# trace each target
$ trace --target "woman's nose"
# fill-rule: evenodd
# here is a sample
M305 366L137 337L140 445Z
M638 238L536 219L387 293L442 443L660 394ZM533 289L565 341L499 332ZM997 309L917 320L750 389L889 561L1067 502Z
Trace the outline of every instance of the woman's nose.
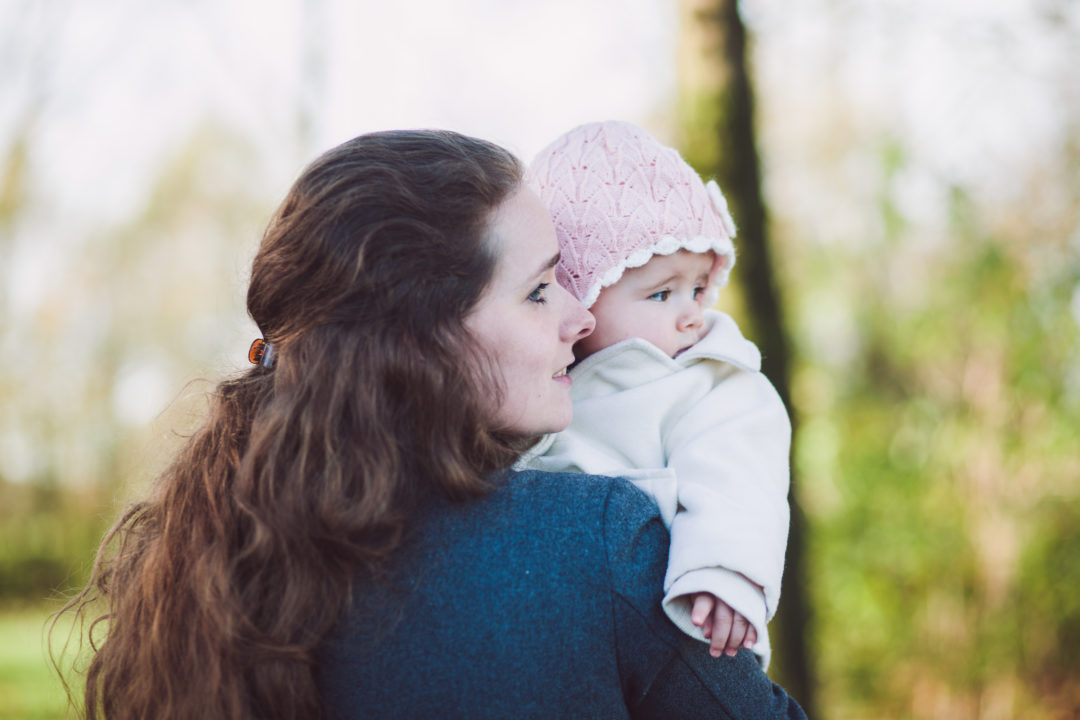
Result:
M563 296L564 303L567 310L563 326L564 336L570 343L575 343L593 332L596 322L592 313L581 305L577 298L563 288L559 287L559 291Z

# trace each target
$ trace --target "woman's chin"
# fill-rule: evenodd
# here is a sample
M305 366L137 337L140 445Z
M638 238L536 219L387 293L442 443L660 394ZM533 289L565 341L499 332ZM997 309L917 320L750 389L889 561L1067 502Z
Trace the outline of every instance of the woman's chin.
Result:
M566 410L553 414L543 422L536 422L533 427L532 434L537 435L542 435L560 432L568 427L572 419L572 409L568 404Z
M499 428L504 432L525 437L533 437L563 431L569 426L573 417L573 408L569 391L569 384L561 384L555 394L547 394L545 401L512 408L505 406L497 413L496 422Z

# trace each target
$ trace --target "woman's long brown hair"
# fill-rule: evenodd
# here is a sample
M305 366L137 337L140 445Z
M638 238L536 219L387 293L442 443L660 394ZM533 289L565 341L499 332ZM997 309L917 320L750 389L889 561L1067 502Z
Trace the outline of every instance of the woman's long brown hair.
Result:
M324 716L318 685L317 648L344 612L352 585L384 566L408 525L411 506L427 492L463 499L486 491L490 472L508 466L515 457L514 441L499 437L485 422L477 371L484 366L463 325L493 274L495 261L485 241L492 212L520 186L521 169L515 157L493 144L447 132L412 131L366 134L325 153L302 173L269 224L254 262L247 301L249 313L277 352L273 369L257 367L218 386L207 420L159 480L149 498L132 506L114 526L100 549L89 585L64 608L80 617L97 612L107 631L88 662L84 701L88 718L310 718Z

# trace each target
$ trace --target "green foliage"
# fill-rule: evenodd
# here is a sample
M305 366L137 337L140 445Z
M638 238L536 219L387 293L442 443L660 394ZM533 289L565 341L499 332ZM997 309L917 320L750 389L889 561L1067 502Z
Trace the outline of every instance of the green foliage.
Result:
M845 367L831 366L807 355L801 381L842 374L826 391L801 389L800 396L813 398L797 454L812 525L811 548L819 670L827 706L838 716L911 717L977 716L979 707L1025 708L1025 718L1071 717L1079 709L1080 603L1075 597L1080 578L1080 468L1074 447L1080 416L1074 368L1080 360L1080 333L1068 307L1080 278L1067 246L1044 243L1039 250L1053 260L1038 264L1026 239L978 222L962 192L955 191L952 236L926 256L916 283L897 283L892 278L906 231L896 218L886 223L884 242L833 271L858 277L849 300L857 344Z
M1032 509L1032 534L1021 558L1014 606L1017 616L1033 622L1021 622L1020 657L1030 683L1043 695L1056 698L1075 709L1080 703L1080 689L1077 685L1080 669L1080 580L1080 503L1059 497L1044 498Z
M54 720L67 716L67 699L61 682L48 660L43 632L48 613L41 605L26 609L0 611L0 716L6 720ZM58 636L53 644L64 639Z
M68 593L86 582L95 551L112 519L95 494L34 484L6 484L0 479L0 603L39 602L60 593Z

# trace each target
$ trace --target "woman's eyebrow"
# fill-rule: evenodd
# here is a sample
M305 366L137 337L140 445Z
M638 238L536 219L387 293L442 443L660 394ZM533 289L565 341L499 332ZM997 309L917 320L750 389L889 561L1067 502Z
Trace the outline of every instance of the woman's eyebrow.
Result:
M556 254L541 266L531 275L521 281L522 286L528 285L530 286L537 282L539 278L548 272L557 265L561 257L561 252L556 252Z
M561 252L556 252L554 256L545 263L535 272L533 277L536 277L545 273L557 265L561 257Z

